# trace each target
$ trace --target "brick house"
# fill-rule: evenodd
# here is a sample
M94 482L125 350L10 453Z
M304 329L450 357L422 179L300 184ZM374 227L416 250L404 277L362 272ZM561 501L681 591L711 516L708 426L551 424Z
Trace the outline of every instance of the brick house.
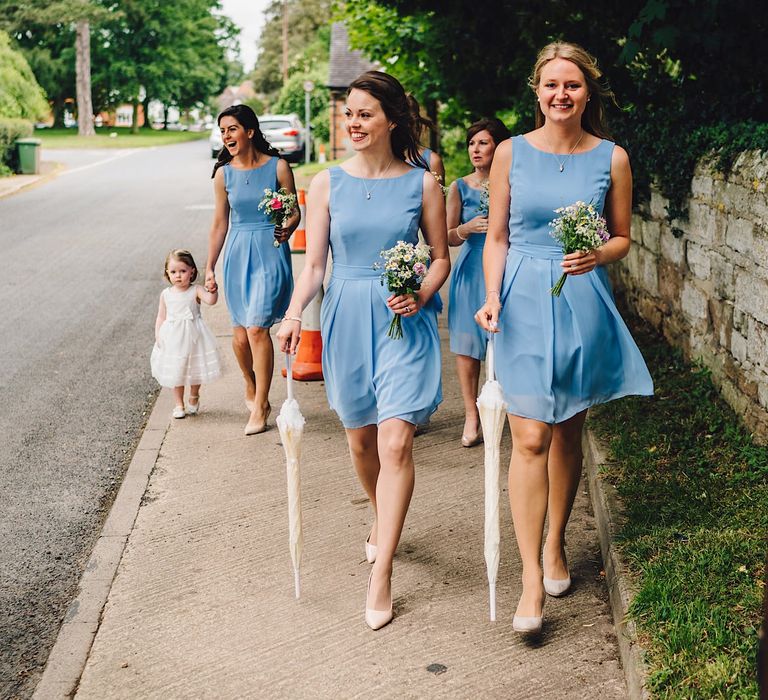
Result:
M363 72L377 68L377 65L367 60L359 50L350 50L347 30L343 22L335 22L332 26L330 47L328 87L330 91L329 111L330 125L330 133L329 156L331 160L343 157L351 152L351 146L344 125L344 108L346 97L346 92L350 83Z

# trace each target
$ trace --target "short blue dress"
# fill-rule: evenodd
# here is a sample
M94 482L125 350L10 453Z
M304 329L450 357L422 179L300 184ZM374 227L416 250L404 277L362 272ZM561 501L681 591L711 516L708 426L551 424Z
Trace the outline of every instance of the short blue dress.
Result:
M448 322L451 352L484 361L488 336L476 322L474 316L485 300L485 286L482 262L483 250L486 237L486 233L472 233L462 245L458 256L453 266L449 295ZM462 206L460 223L464 224L480 214L480 203L481 191L470 186L461 178L456 181Z
M329 403L347 429L358 428L396 418L415 424L424 424L442 400L440 342L437 327L437 303L433 299L414 316L402 319L403 338L393 340L386 335L394 313L385 305L390 293L381 283L381 271L373 268L374 263L383 263L381 251L392 247L400 240L417 244L422 205L424 169L415 167L401 176L383 179L364 179L351 176L338 166L330 169L330 245L333 263L331 279L325 293L321 313L322 363Z
M293 288L293 282L290 249L287 241L276 248L274 244L274 225L258 207L266 189L278 190L277 171L278 157L273 157L259 168L244 170L236 169L228 165L223 166L225 186L231 211L229 228L223 262L224 289L226 302L234 326L268 328L280 320L288 307Z
M616 308L606 270L601 266L586 274L568 277L559 298L549 292L561 274L562 250L550 234L549 222L557 216L553 210L580 201L591 202L602 212L609 187L613 143L605 140L588 152L558 157L533 147L522 135L514 137L510 181L509 247L501 291L502 308L496 340L497 376L502 386L509 413L553 424L564 421L590 406L628 395L653 395L652 380L639 350ZM566 165L561 173L559 165L564 157Z

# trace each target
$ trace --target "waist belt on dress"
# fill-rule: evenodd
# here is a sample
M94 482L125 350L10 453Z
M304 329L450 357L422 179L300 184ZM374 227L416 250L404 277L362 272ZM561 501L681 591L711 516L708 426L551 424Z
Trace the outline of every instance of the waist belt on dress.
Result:
M555 246L546 246L520 242L515 242L509 244L509 251L525 256L538 259L562 260L563 256L562 248Z
M375 279L379 279L383 270L374 269L370 266L357 266L334 263L332 269L332 277L337 279L348 280Z

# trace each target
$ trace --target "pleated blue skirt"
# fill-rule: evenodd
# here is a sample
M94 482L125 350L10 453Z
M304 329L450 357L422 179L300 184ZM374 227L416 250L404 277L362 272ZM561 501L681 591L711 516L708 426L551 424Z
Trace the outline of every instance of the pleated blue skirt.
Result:
M510 248L507 258L501 298L502 306L496 343L497 356L496 373L504 392L510 414L554 424L567 420L588 407L628 395L653 395L652 380L639 350L615 305L607 273L602 266L584 275L568 276L560 297L553 297L549 291L561 275L562 252L557 249L549 251L547 257L533 257L524 251ZM532 246L535 255L542 255L540 247Z
M440 346L437 324L439 301L434 299L414 316L402 319L403 338L394 340L386 335L394 313L385 304L390 293L379 282L380 273L368 267L334 264L332 277L325 294L321 314L322 362L329 405L338 414L345 428L358 428L396 418L415 424L424 424L442 400Z
M484 361L486 350L486 333L475 321L475 314L485 302L485 287L482 260L485 235L474 234L463 244L452 270L449 297L448 320L450 347L451 352Z
M282 318L289 304L293 286L290 252L287 241L275 249L274 244L274 227L257 224L232 224L228 233L223 263L224 289L227 306L234 326L249 327L270 327Z

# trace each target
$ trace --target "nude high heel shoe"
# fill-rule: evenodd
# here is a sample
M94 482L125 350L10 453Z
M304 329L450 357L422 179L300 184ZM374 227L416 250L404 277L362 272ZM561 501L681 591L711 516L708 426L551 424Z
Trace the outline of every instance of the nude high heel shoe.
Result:
M370 629L377 630L385 626L393 620L393 610L391 597L388 610L382 611L368 608L368 595L370 591L370 585L373 571L369 576L366 597L365 620Z
M365 542L365 552L366 560L371 564L375 563L377 554L377 545L370 544L370 533Z
M543 579L543 585L546 593L553 597L561 597L570 589L572 581L570 575L565 579L551 579L544 576Z
M267 420L271 412L271 407L269 404L265 413L263 422L257 422L249 420L244 429L244 434L248 436L265 432L267 429Z

